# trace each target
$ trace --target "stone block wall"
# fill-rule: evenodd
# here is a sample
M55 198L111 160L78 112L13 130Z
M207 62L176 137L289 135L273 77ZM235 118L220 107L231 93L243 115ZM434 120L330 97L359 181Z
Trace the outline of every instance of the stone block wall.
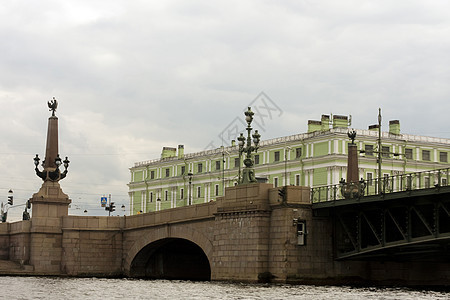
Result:
M12 223L10 223L10 239L9 243L10 247L9 252L9 260L15 261L20 263L21 265L29 263L30 255L30 236L31 220L23 221Z
M10 243L9 245L10 240L9 229L9 223L0 223L0 259L4 260L8 260L9 258L9 249Z
M76 276L110 276L121 275L122 269L123 218L117 217L88 217L68 216L63 218L62 250L61 273Z
M268 271L269 234L270 212L247 212L219 214L216 218L215 223L214 240L213 244L214 248L212 267L213 272L212 277L213 280L258 281L258 276L260 276Z
M269 253L270 221L269 190L272 186L271 184L250 184L227 188L225 198L217 198L217 213L215 218L213 247L214 251L212 263L212 280L219 280L258 281L258 277L264 276L269 270L269 264L268 257Z
M30 240L30 264L34 266L34 269L37 274L50 275L59 275L61 272L62 244L62 233L35 233L31 233Z

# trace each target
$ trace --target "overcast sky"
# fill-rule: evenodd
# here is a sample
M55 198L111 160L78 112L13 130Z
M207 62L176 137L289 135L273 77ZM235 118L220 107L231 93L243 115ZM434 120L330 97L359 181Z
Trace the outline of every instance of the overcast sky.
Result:
M352 127L363 129L377 122L378 107L382 107L384 127L393 119L400 119L402 133L435 136L449 138L450 85L450 2L445 0L421 1L306 0L280 1L48 1L16 1L0 2L0 168L0 201L6 201L7 191L13 188L17 203L24 203L43 183L34 173L33 157L37 153L44 158L48 116L47 101L56 96L59 102L58 110L61 157L68 156L71 162L68 177L60 182L73 201L71 213L80 215L85 208L90 214L105 215L106 211L98 209L101 195L110 193L118 206L128 203L129 168L136 162L160 157L162 147L184 144L186 153L200 151L211 144L222 145L218 135L239 117L250 103L258 107L263 101L255 98L263 91L269 98L273 110L261 129L262 140L306 132L308 119L320 119L320 114L352 115ZM20 217L22 209L16 209Z

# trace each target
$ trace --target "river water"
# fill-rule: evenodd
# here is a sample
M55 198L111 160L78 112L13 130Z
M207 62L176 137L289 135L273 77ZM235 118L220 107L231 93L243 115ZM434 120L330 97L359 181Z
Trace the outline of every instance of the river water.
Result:
M175 299L179 300L192 299L325 299L362 299L366 300L373 299L450 299L450 291L422 290L403 288L364 288L327 286L243 284L219 282L202 282L155 280L118 279L90 278L29 277L13 277L5 276L0 278L1 295L3 299L104 299Z

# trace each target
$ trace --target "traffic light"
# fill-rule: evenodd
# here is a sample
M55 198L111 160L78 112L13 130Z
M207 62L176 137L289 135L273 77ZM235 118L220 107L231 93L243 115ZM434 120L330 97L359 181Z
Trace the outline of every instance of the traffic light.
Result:
M116 203L112 202L110 204L110 212L114 212L115 210L115 204Z
M8 203L9 205L13 205L13 191L11 190L9 190L8 195Z

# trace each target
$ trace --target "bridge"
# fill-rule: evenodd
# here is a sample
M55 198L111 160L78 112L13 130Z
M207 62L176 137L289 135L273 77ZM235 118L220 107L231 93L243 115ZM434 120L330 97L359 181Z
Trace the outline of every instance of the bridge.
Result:
M392 176L370 181L363 181L357 184L362 192L359 197L344 197L342 190L344 183L333 185L313 188L311 194L312 207L316 215L327 215L332 219L335 240L334 245L336 259L343 260L355 259L409 261L450 261L450 189L449 183L450 168Z
M297 229L293 222L305 217L303 210L310 210L309 187L288 187L286 197L281 199L276 188L269 184L251 184L227 188L226 197L213 202L129 216L118 217L67 216L68 200L64 203L46 200L45 207L35 206L31 220L0 224L0 260L17 263L17 269L0 270L0 274L57 275L80 276L125 276L130 277L201 280L276 281L285 282L289 276L295 273L299 263L293 260L287 265L286 257L296 257L298 248ZM39 193L33 196L33 205L40 204L37 200L43 201Z

